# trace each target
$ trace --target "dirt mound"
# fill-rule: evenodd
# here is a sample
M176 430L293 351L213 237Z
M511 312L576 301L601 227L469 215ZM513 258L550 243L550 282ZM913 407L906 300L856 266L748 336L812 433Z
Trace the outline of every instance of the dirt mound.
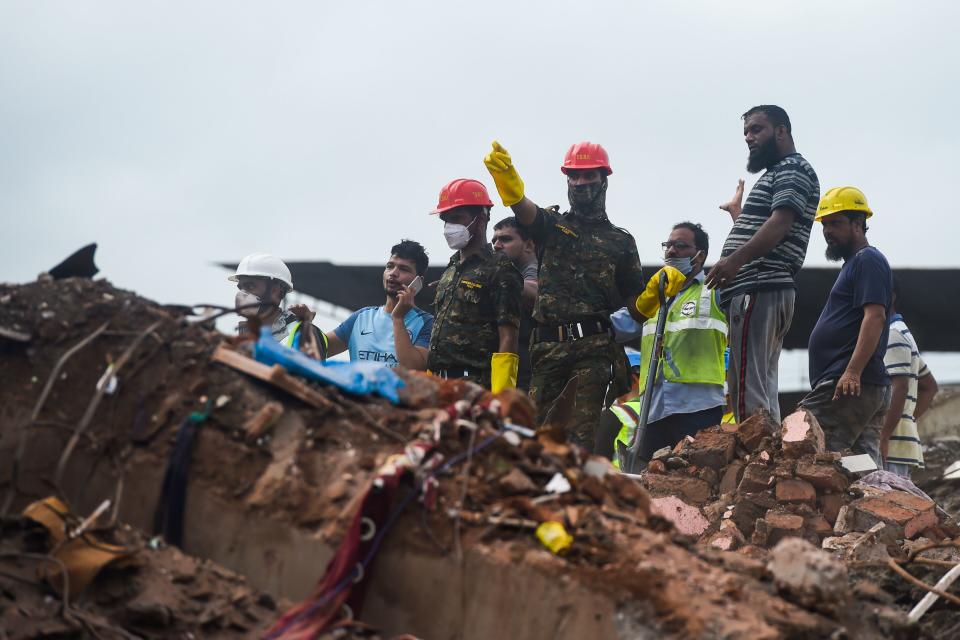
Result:
M164 308L103 282L76 279L0 288L0 403L0 469L10 469L0 481L0 502L9 516L54 490L78 513L89 513L107 497L114 502L110 520L182 538L181 548L245 575L252 588L306 603L306 612L320 607L315 586L350 541L357 512L402 458L412 461L386 511L397 514L358 577L350 608L332 612L334 625L350 612L394 634L407 631L430 637L782 637L909 637L902 608L854 588L842 570L815 571L832 577L833 583L799 590L766 554L780 536L779 518L801 518L800 535L820 546L825 496L840 495L843 507L861 499L844 486L821 488L818 482L836 482L836 463L797 439L787 474L783 439L764 432L754 443L745 422L735 434L717 428L683 444L641 483L545 433L531 438L532 409L520 394L491 395L472 385L398 372L406 380L401 407L300 380L257 380L213 359L225 337L201 325L190 323L179 308ZM250 630L263 628L259 597L251 590L252 606L217 617L225 631L251 611ZM201 620L182 605L167 605L172 626L154 637L171 637ZM724 521L734 522L743 540L737 553L716 542L733 531ZM800 484L801 498L784 501L789 479L814 485L814 496ZM119 620L129 598L120 593L102 617ZM773 480L750 492L742 483L760 478L758 462ZM143 553L144 571L165 567L155 554ZM843 566L813 554L809 567ZM924 513L911 513L911 528L926 524ZM181 562L203 562L178 554ZM22 585L8 588L19 598Z
M88 590L63 602L60 575L43 582L37 575L51 567L41 560L50 549L44 528L27 518L7 518L0 525L0 626L9 638L86 637L111 638L152 637L259 638L277 614L277 604L272 596L253 590L243 577L211 562L186 555L177 549L148 539L140 533L127 527L112 529L111 542L121 542L136 553L104 568Z

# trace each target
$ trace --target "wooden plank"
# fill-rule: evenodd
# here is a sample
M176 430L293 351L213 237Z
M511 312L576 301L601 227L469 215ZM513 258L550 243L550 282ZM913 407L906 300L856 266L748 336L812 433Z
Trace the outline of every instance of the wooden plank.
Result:
M285 391L289 394L316 408L330 410L334 408L334 404L321 393L288 373L281 365L268 366L220 344L215 351L211 359L246 374L266 382Z
M272 367L256 361L223 345L219 345L212 356L212 360L226 365L243 373L265 381L269 381L273 371Z

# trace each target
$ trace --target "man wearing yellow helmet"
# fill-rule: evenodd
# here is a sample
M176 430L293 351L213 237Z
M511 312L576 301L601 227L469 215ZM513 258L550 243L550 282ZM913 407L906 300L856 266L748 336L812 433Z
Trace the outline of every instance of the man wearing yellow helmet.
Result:
M868 453L880 464L880 436L884 416L890 404L890 380L883 360L889 335L887 321L892 301L892 270L882 253L870 245L865 235L868 228L866 221L873 213L860 189L848 186L829 189L820 202L815 220L822 223L828 259L844 263L808 342L809 372L812 391L799 403L816 417L824 431L827 449L833 451L852 449L855 453Z

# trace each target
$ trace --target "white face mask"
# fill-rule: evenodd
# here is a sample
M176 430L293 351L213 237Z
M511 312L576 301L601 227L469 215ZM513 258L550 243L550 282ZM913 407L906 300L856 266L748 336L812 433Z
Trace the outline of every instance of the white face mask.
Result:
M469 225L464 225L446 222L444 228L444 235L449 247L454 250L460 250L467 246L471 239L473 234L468 229L476 222L477 218Z
M238 290L235 297L235 308L238 309L238 314L244 317L253 318L257 316L263 303L261 298L249 292L242 290ZM260 306L241 309L239 308L254 304L262 305Z

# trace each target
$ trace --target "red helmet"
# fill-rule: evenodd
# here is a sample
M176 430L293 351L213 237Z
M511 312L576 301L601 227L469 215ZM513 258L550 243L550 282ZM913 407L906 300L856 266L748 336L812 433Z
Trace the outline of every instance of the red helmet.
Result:
M435 210L431 211L431 215L439 214L451 209L462 206L481 206L492 207L493 204L483 183L477 180L460 178L453 180L441 189L437 206Z
M574 144L570 147L565 156L561 171L566 174L571 169L581 170L588 169L602 169L607 176L612 173L607 152L601 145L585 141Z

